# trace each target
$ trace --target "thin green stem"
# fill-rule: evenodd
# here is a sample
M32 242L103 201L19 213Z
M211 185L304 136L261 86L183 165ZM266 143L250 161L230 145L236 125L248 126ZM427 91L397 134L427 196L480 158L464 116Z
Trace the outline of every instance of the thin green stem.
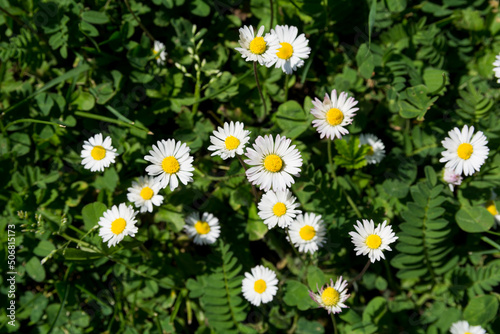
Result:
M259 93L263 104L264 110L264 114L267 115L267 109L266 104L261 87L259 82L256 63L254 60L253 65L253 67L254 75Z
M288 97L288 89L289 75L285 74L284 91L285 98L285 102L287 101Z
M333 325L334 330L334 334L338 334L336 320L333 312L330 313Z
M47 334L50 334L53 330L55 326L55 325L59 318L61 314L67 299L70 286L68 285L66 285L66 287L62 301L57 314L53 322L52 323L50 328ZM70 264L69 267L68 267L64 277L64 283L68 282L67 281L68 275L70 270L72 266L72 264Z
M65 125L57 123L47 121L32 119L19 119L9 123L5 126L5 130L11 126L15 124L22 123L34 123L50 125L61 127L66 127Z
M195 101L199 101L200 100L201 90L201 84L200 77L201 71L198 69L196 73L196 79L194 97L195 97ZM195 102L193 105L192 109L192 113L193 117L197 113L200 102Z
M128 1L129 0L124 0L125 3L129 11L137 22L142 30L143 30L153 43L154 43L155 39L152 35L145 27L141 22L139 19L132 10Z
M77 111L74 114L81 117L99 120L105 122L111 123L119 125L137 129L142 131L147 132L148 135L153 135L153 133L148 129L144 127L135 125L134 123L129 123L119 120L99 115L89 113L85 112Z
M337 177L335 172L334 167L332 156L332 152L331 143L332 141L328 139L327 142L328 159L330 168L330 172L331 172L334 179L334 182L337 183Z
M233 174L235 175L221 176L219 177L208 175L202 172L202 171L195 167L195 172L201 176L202 178L206 178L210 180L217 181L222 181L230 179L234 177L245 176L245 173Z
M273 0L270 0L270 26L271 30L273 28L273 24L274 10Z
M259 201L257 191L254 185L252 183L251 185L252 189L252 193L253 193L256 203L260 202ZM247 168L245 164L241 158L240 156L237 156L238 159L243 168L244 168L245 172L247 171Z
M348 202L352 208L355 212L358 218L361 219L362 219L362 215L361 213L354 202L350 196L344 188L342 188L344 195L345 195Z
M287 232L288 238L290 241L291 246L296 256L296 258L297 256L305 267L307 265L301 256L298 252L296 248L293 244L291 240L292 240L290 234L289 229L287 229ZM301 276L303 276L302 274Z
M356 277L349 282L348 286L350 286L355 282L361 278L365 273L369 267L372 261L368 260L363 269Z
M482 240L495 248L499 250L500 250L500 245L499 245L495 242L489 238L484 236L480 238L482 239L480 240Z

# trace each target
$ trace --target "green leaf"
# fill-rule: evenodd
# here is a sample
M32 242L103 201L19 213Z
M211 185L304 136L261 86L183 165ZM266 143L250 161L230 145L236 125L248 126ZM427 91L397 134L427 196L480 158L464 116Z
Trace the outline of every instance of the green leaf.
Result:
M418 85L413 87L409 87L400 95L399 108L400 108L399 113L403 118L409 118L407 119L416 118L421 121L428 110L434 103L438 98L438 97L431 98L427 95L428 91L427 87L423 85Z
M84 261L95 260L100 258L104 256L103 254L94 252L89 252L78 249L72 248L67 248L64 253L64 258L69 261Z
M360 74L363 78L367 79L371 78L373 72L375 67L373 54L371 53L366 44L362 44L358 50L356 57L356 61L358 66L358 69Z
M292 139L296 138L309 128L310 125L309 112L307 116L299 103L293 100L290 100L280 105L275 115L275 119L278 126L283 130L282 135Z
M483 326L490 321L494 319L497 313L499 305L499 301L495 296L491 295L485 295L481 296L478 296L470 300L464 311L464 319L468 321L472 325L479 325Z
M338 154L334 158L335 163L345 168L350 169L358 169L366 165L367 161L365 157L369 150L369 145L364 145L360 146L359 137L350 137L348 141L342 139L334 141Z
M90 10L82 13L82 19L92 24L104 24L109 22L109 20L108 16L104 13Z
M39 256L44 257L50 254L52 251L56 249L54 245L49 241L45 240L41 240L37 246L34 250L34 254Z
M254 202L249 208L248 221L246 228L246 231L249 235L249 241L253 241L262 239L269 229L268 229L267 225L263 223L262 219L258 216L257 212L257 208Z
M210 7L205 1L201 0L194 0L190 2L191 9L191 13L198 16L205 17L209 15L210 13Z
M314 266L310 266L307 271L307 280L309 287L312 291L316 291L318 286L319 287L320 287L326 283L327 283L323 271L317 267Z
M25 267L28 274L32 279L38 282L41 282L45 280L46 275L44 267L42 266L39 258L35 256L34 256L27 262Z
M380 319L387 311L387 302L384 297L378 296L370 301L363 312L362 319L365 322L376 324Z
M75 105L76 105L77 109L79 110L83 110L87 111L93 109L95 105L95 100L94 96L87 92L76 92L77 94L77 98L71 103Z
M494 222L494 217L483 207L479 207L463 206L455 215L456 220L460 228L465 231L471 233L478 233L487 231L493 226Z
M317 306L317 304L313 301L309 295L308 288L303 284L297 281L291 280L286 282L285 290L285 294L283 300L287 305L292 306L296 306L299 310L303 311Z
M107 209L106 205L100 202L95 202L93 203L87 204L82 210L82 214L84 223L86 230L90 230L93 227L98 224L98 222L102 216L103 214Z
M297 334L321 334L325 332L325 329L323 325L318 321L311 321L302 317L298 320L297 324L297 328L295 332Z

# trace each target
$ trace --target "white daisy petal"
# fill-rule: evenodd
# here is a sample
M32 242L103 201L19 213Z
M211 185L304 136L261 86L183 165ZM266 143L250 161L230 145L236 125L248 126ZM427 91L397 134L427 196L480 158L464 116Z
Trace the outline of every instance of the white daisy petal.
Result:
M154 44L153 53L158 64L159 65L164 65L166 61L167 54L168 54L165 50L165 45L162 43L158 41L155 41Z
M294 246L298 248L299 252L308 252L312 254L318 250L322 246L326 243L326 229L321 218L321 215L317 215L313 213L307 213L305 214L299 214L291 224L288 231L290 237L290 241Z
M486 330L485 330L480 326L470 326L468 322L466 321L459 321L454 323L453 323L451 327L450 328L450 333L453 334L487 334Z
M224 160L228 158L234 158L236 154L241 155L246 144L249 140L250 131L244 129L244 124L240 122L235 123L231 121L230 123L224 122L224 128L220 127L216 130L210 138L212 145L208 147L208 151L214 151L211 156L218 155Z
M298 29L293 26L282 26L278 25L273 29L271 31L271 35L276 36L279 44L274 50L274 56L267 65L268 67L273 65L277 68L281 68L286 74L290 75L298 68L304 66L304 59L308 58L311 51L310 47L308 47L308 41L304 34L297 37Z
M296 199L288 189L287 190L275 192L271 190L263 195L258 205L259 210L258 214L270 230L277 225L282 228L285 228L289 226L295 218L301 211L296 209L300 204L295 203Z
M194 239L194 243L200 245L206 245L215 243L215 242L220 235L220 227L218 218L214 217L211 213L206 212L202 213L201 218L199 212L194 212L186 217L184 229L188 236Z
M160 183L156 181L156 179L150 176L145 177L139 177L138 182L132 181L132 187L128 188L128 192L127 197L130 202L133 202L136 207L139 208L141 213L146 212L153 212L153 205L158 206L162 204L163 200L163 196L157 194L161 188Z
M276 294L278 281L275 272L261 265L259 265L251 269L251 273L246 272L245 277L242 282L242 291L245 298L252 304L256 306L270 302Z
M320 289L318 287L318 292L317 294L310 290L309 293L310 297L321 307L325 308L328 312L328 314L332 313L336 314L341 312L343 308L348 308L344 303L351 294L347 294L347 288L348 283L340 276L334 284L333 279L330 279L330 286L328 284Z
M252 26L251 27L245 26L239 29L239 43L241 47L234 49L241 53L242 57L247 61L251 61L253 62L258 61L260 65L264 65L270 67L269 63L276 57L276 51L280 46L276 35L271 33L262 36L264 30L264 26L261 26L256 36Z
M84 142L83 149L81 152L81 156L83 159L81 163L85 169L88 169L93 172L99 171L103 172L105 167L106 169L111 164L115 162L115 158L118 154L116 153L116 149L111 146L111 139L108 135L103 142L101 132L93 137L89 138L89 140Z
M368 164L372 164L379 163L385 156L385 147L382 141L373 134L361 134L359 140L360 138L360 145L366 144L370 146L370 149L366 156L366 161L367 159Z
M338 98L335 88L331 93L331 98L326 94L322 103L317 97L313 102L314 108L312 108L310 112L316 119L312 121L313 127L315 127L320 136L321 139L325 137L332 140L336 138L341 139L343 135L345 135L349 133L345 127L351 124L355 115L355 112L360 108L353 108L358 102L352 97L347 98L347 93L341 92Z
M291 140L278 134L275 141L271 135L266 135L265 137L259 136L255 141L253 148L247 148L245 163L256 167L251 167L245 172L250 183L258 185L261 190L268 191L272 188L275 191L283 191L291 186L294 182L290 175L299 176L300 168L302 165L302 159L300 153L293 144L290 148Z
M157 142L157 144L152 146L153 149L149 151L150 155L147 155L143 158L153 164L146 167L146 172L151 176L156 176L155 181L159 183L161 188L166 188L170 183L170 189L173 190L178 186L179 181L177 177L180 179L183 184L186 184L193 181L192 177L194 168L192 167L193 157L189 155L190 149L185 143L177 142L171 138L167 140L162 140Z
M357 232L348 232L351 236L352 242L355 246L356 255L362 254L363 255L368 255L371 262L373 263L381 258L386 259L382 251L385 250L390 250L389 244L390 244L397 240L398 238L393 231L391 226L386 226L387 222L385 221L381 224L380 224L375 228L373 220L369 220L363 219L363 225L359 220L354 227Z
M474 131L474 127L469 127L465 124L461 131L456 127L447 134L450 136L442 141L443 146L446 150L441 153L443 157L438 161L446 163L445 167L453 170L455 174L461 175L463 171L465 176L471 175L480 170L486 159L488 157L489 149L486 145L488 142L486 136L480 131L478 132L472 137Z
M118 207L116 205L104 212L98 223L100 225L99 234L103 239L104 242L108 242L108 247L114 246L122 240L127 235L134 237L138 230L138 229L135 225L137 222L135 217L136 213L131 206L127 206L125 203L121 203Z

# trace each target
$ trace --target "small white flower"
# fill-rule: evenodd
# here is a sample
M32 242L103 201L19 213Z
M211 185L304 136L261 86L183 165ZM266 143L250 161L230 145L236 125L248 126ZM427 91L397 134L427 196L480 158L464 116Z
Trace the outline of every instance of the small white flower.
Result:
M342 92L340 93L337 100L337 93L335 89L331 91L331 98L326 94L322 103L317 97L312 102L315 107L311 109L311 113L316 119L312 121L313 127L315 127L320 136L321 140L325 137L332 140L336 138L340 139L349 132L345 127L351 124L355 115L355 112L360 108L354 108L358 102L352 97L348 97L348 93Z
M500 55L498 55L497 54L496 59L493 64L494 67L493 70L495 73L495 77L498 78L498 81L496 82L500 83Z
M456 174L453 169L445 167L443 173L443 180L449 184L449 187L452 192L454 191L454 186L456 185L457 186L461 184L463 179L461 175L460 174Z
M283 26L277 25L274 30L271 30L271 34L277 36L277 39L281 47L276 48L275 57L269 62L268 66L275 65L276 68L281 68L287 74L292 74L298 67L302 67L304 64L304 59L308 58L311 51L310 47L308 47L308 40L303 33L297 37L298 33L297 27L293 26L288 27L287 25Z
M279 191L275 192L271 190L265 193L262 197L258 205L259 210L258 214L260 217L268 227L270 229L277 225L282 228L287 228L301 211L296 209L299 205L299 203L295 203L296 199L290 191L287 189L284 191Z
M127 206L125 203L121 203L118 207L116 205L104 212L98 223L100 225L99 236L103 237L103 242L108 242L108 247L114 246L123 240L124 236L130 235L133 238L139 229L135 225L137 222L135 217L136 213L131 206Z
M150 155L147 155L143 158L153 164L146 167L146 172L152 176L156 176L155 180L160 183L160 187L164 188L170 184L170 190L177 188L179 181L185 185L189 182L193 181L192 177L194 168L192 167L193 157L189 154L190 149L185 143L177 142L172 139L165 140L157 141L157 145L152 145L153 150L149 151Z
M347 294L347 288L348 282L343 279L341 275L334 284L332 279L330 279L330 285L327 284L326 286L321 288L322 289L317 288L319 294L315 294L313 291L309 291L310 297L321 307L325 308L328 312L328 314L332 313L334 314L342 312L342 308L349 308L344 303L351 294Z
M168 54L165 50L165 45L162 43L158 41L155 41L154 44L153 54L154 54L158 65L162 65L165 64L167 55Z
M487 334L486 330L479 326L470 326L468 322L466 321L459 321L454 323L453 323L450 329L450 333L453 334Z
M317 215L313 213L307 213L303 214L299 214L289 227L289 234L291 243L298 248L299 252L308 252L312 254L318 250L320 246L326 243L326 230L320 215Z
M141 213L146 212L153 212L153 205L158 206L162 204L164 197L158 193L161 188L160 184L153 179L155 178L146 176L147 177L139 177L138 182L132 181L132 187L128 188L128 192L127 197L130 202L133 202L136 207L139 208Z
M269 191L271 188L276 191L283 191L294 183L292 176L299 176L302 160L300 152L295 147L295 145L290 146L292 140L277 135L275 142L270 134L264 137L260 136L254 141L253 148L247 148L247 152L245 153L248 158L245 162L251 166L246 172L247 178L251 184L258 185L261 190Z
M372 164L379 163L385 156L385 147L383 143L379 138L372 134L360 134L360 145L366 144L370 146L370 149L367 154L366 159L368 164Z
M252 304L259 307L261 303L267 303L271 301L276 294L278 281L275 272L261 265L259 265L251 269L251 273L247 272L245 273L245 277L242 282L242 291L245 298Z
M249 139L250 130L244 130L244 124L240 122L235 123L231 121L230 123L224 122L224 128L218 126L218 130L214 131L212 136L209 137L212 145L208 147L208 151L216 151L210 155L220 155L223 160L230 158L234 158L236 154L241 155L244 153L244 148Z
M486 136L480 131L473 136L474 130L473 126L469 127L465 124L461 131L456 127L448 132L449 137L444 139L442 142L443 146L446 150L441 153L443 157L438 161L446 163L445 167L453 169L456 174L460 174L464 173L465 176L472 175L475 171L479 171L481 166L483 165L489 153L489 149L486 145L488 142Z
M220 235L220 227L218 218L214 217L212 213L203 212L200 219L200 214L196 212L192 212L186 219L186 224L184 228L189 237L194 238L194 243L200 245L206 245L215 243L215 242Z
M103 137L100 132L93 137L89 138L89 140L84 142L83 149L81 152L82 162L81 162L85 169L89 169L93 172L98 171L104 171L104 168L109 167L111 163L115 163L115 158L118 154L116 153L116 149L111 146L112 142L110 137L108 135L103 141Z
M268 63L272 61L276 56L276 50L280 46L276 35L268 33L263 37L262 36L264 30L264 26L260 27L256 36L255 37L254 31L252 26L245 26L239 29L239 43L241 47L234 49L241 53L242 57L248 61L258 61L260 65L264 65L269 67Z
M375 228L373 220L369 220L363 219L363 224L359 221L357 221L357 227L355 224L354 226L357 232L348 232L351 236L352 242L355 246L356 255L360 254L364 255L368 254L371 262L373 263L381 258L386 259L382 251L385 250L392 250L389 245L398 239L398 238L393 231L391 226L386 226L387 220L380 224Z

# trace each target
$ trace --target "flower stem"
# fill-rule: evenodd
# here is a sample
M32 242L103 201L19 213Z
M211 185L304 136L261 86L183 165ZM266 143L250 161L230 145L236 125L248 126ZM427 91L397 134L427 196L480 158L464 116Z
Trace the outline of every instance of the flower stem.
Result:
M257 204L259 200L258 199L257 191L254 185L252 184L251 183L252 191L254 197ZM245 171L245 175L246 174L247 168L245 164L241 158L242 157L238 156L237 157L240 163L243 167Z
M289 75L285 74L285 79L284 88L285 100L284 98L285 102L286 102L288 98L288 89Z
M273 24L274 8L273 4L273 0L270 0L270 28L272 29Z
M265 115L267 115L267 109L266 104L261 87L259 82L257 70L257 66L255 60L253 63L253 67L254 75L259 93L263 104L264 110Z
M337 334L338 333L337 328L335 317L333 312L330 313L334 329L334 334Z
M372 261L368 260L365 266L361 272L353 279L349 282L348 286L350 286L356 281L360 279L365 273L369 267Z
M142 30L143 30L153 43L154 43L155 40L151 33L149 32L132 10L128 1L129 0L124 0L125 3L129 11L137 22Z

